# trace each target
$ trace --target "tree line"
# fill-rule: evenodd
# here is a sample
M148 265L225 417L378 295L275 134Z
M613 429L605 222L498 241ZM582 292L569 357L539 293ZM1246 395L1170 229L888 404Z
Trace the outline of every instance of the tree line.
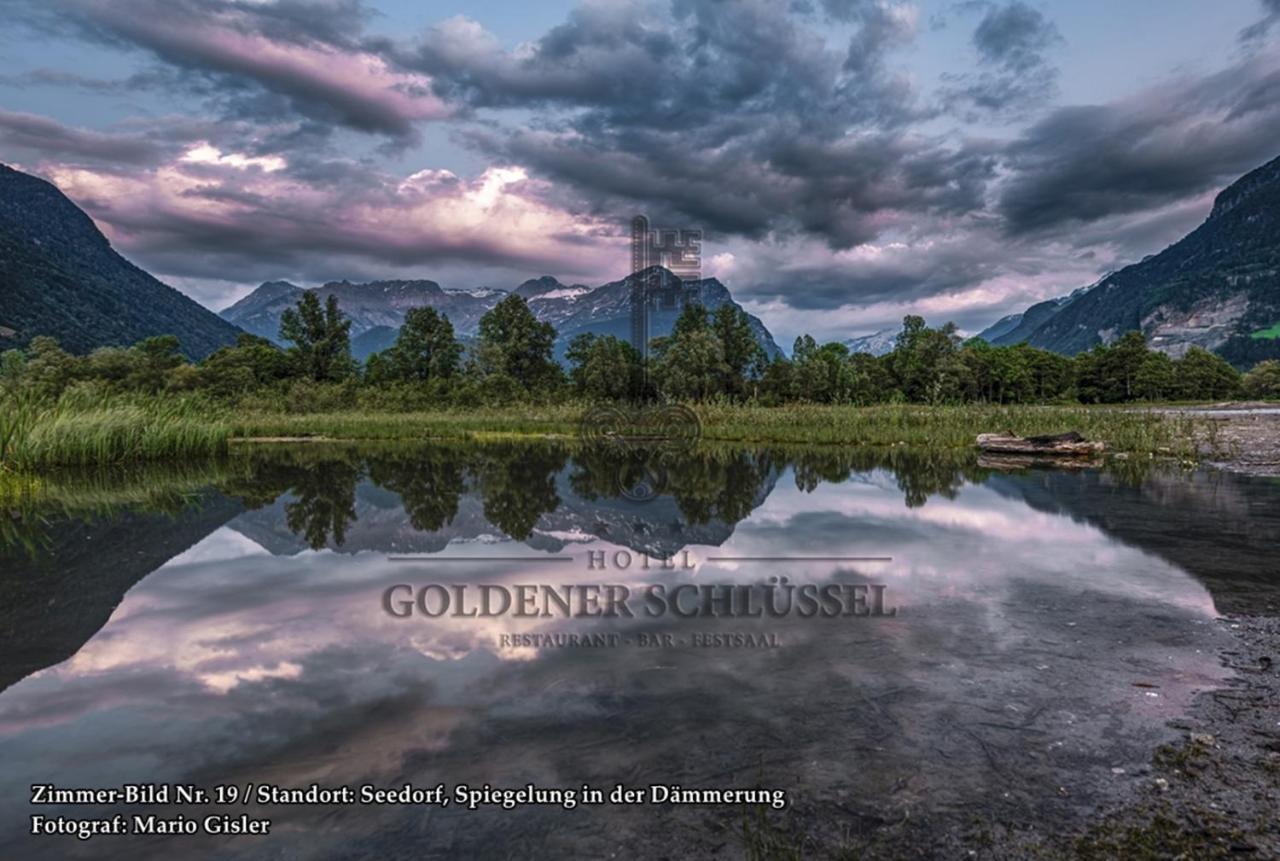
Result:
M897 402L935 404L1121 403L1143 401L1280 397L1280 361L1263 361L1244 376L1221 357L1194 346L1178 359L1150 349L1139 331L1071 358L1022 344L1004 347L959 337L954 323L931 329L919 316L907 316L892 351L882 356L851 352L844 344L797 337L790 357L768 357L755 338L747 314L728 304L711 311L696 303L686 304L669 334L652 340L647 358L627 342L610 335L581 334L568 343L565 370L554 356L557 330L534 316L521 296L510 294L481 318L477 336L464 345L446 316L427 306L409 310L394 345L359 364L350 353L350 326L333 295L323 302L310 291L282 315L280 337L287 347L248 333L196 363L186 361L174 336L150 337L128 348L102 347L85 356L72 356L49 337L35 337L26 350L0 353L0 387L9 392L21 390L56 397L77 384L119 392L150 393L196 391L231 400L261 399L297 410L343 406L343 393L366 392L362 402L385 406L480 405L570 399L752 402L764 405L803 403L866 405Z

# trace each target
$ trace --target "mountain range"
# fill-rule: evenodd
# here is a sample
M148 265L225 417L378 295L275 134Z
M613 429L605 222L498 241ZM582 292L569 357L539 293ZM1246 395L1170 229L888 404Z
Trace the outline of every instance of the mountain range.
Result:
M1242 368L1280 353L1280 158L1243 176L1219 194L1207 219L1186 237L1159 253L1109 274L1095 284L998 320L979 336L997 345L1025 343L1068 355L1112 342L1131 330L1142 330L1153 347L1177 357L1194 345L1214 350ZM176 334L184 354L197 359L234 340L241 330L278 340L280 316L305 290L286 281L268 281L217 315L120 257L89 217L49 182L0 164L0 349L25 346L35 335L52 335L66 348L79 354L106 345L126 346L153 335ZM566 284L551 276L530 279L509 291L500 288L448 289L431 280L332 281L314 290L322 296L335 295L352 322L353 352L361 359L392 344L409 307L432 306L447 314L464 343L475 336L480 317L511 291L525 298L534 314L558 329L557 356L562 359L570 339L583 332L630 337L630 299L636 278L656 278L660 288L649 316L650 338L667 334L684 305L695 300L712 311L724 304L740 307L717 278L684 282L663 268L597 286ZM886 330L844 341L853 352L886 353L897 331ZM782 354L765 324L752 315L750 324L758 342L771 358Z
M901 331L901 326L878 331L874 333L845 339L842 343L848 348L850 354L861 353L866 353L876 356L886 355L894 350L898 336Z
M198 359L219 347L234 342L239 329L176 290L164 284L117 254L92 220L50 182L0 164L0 349L25 346L36 335L51 335L70 351L81 353L106 345L128 346L148 336L176 334L184 354Z
M1034 305L1022 313L1001 319L978 336L1000 346L1022 343L1069 355L1114 341L1129 331L1142 330L1152 347L1177 358L1194 345L1214 351L1244 367L1264 358L1280 356L1280 341L1268 333L1280 320L1280 161L1279 157L1236 181L1218 195L1209 215L1199 227L1164 251L1105 276L1097 283L1067 296Z
M528 280L511 291L486 286L470 290L446 289L430 280L383 281L355 284L345 281L331 282L313 290L323 299L335 295L345 315L352 321L352 352L359 360L392 344L409 308L429 305L446 314L463 342L475 336L481 316L512 292L524 298L533 314L540 320L552 324L557 330L556 356L562 359L569 342L578 334L589 333L629 338L631 322L631 297L636 278L655 278L656 289L649 316L649 337L667 335L686 302L698 302L712 312L724 304L740 308L724 285L715 278L683 281L661 266L592 288L581 284L566 285L550 275ZM306 290L285 281L269 281L221 312L224 319L247 331L278 341L281 316ZM769 331L758 318L748 315L755 338L771 359L782 354Z

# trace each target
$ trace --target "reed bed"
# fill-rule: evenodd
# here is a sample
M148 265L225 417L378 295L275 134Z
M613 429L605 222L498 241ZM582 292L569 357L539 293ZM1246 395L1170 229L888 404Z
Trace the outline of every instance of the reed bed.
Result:
M383 440L467 439L476 441L518 437L575 438L587 406L582 404L528 405L468 410L287 413L234 413L195 398L63 399L53 403L11 397L0 406L0 471L26 472L64 465L94 465L210 457L226 454L229 442L278 439ZM703 440L730 443L971 448L978 433L1009 430L1024 436L1077 430L1119 452L1172 455L1192 459L1213 430L1206 431L1201 420L1187 414L1132 407L1032 406L949 406L885 405L868 407L800 405L774 408L716 404L696 406Z
M8 471L28 471L64 465L100 465L153 460L176 460L225 454L230 434L230 425L198 401L152 399L136 401L86 403L65 399L49 403L26 399L13 399L0 406L0 467Z
M1090 438L1105 441L1115 451L1193 456L1200 431L1197 419L1181 414L1133 408L1037 406L941 406L888 405L867 407L791 406L774 408L734 405L701 405L697 407L703 440L736 443L970 448L979 433L1009 430L1024 436L1078 430ZM238 438L417 439L446 438L480 439L516 435L570 437L576 435L585 405L519 406L506 410L486 410L392 413L255 414L234 419L233 435Z
M707 406L697 409L703 424L705 438L724 441L888 446L899 445L933 448L972 448L979 433L1009 431L1024 436L1079 431L1089 439L1105 441L1112 451L1145 454L1168 454L1189 457L1196 455L1197 440L1205 435L1199 419L1185 414L1126 407L962 405L958 406L885 405L866 407L793 406L782 408Z

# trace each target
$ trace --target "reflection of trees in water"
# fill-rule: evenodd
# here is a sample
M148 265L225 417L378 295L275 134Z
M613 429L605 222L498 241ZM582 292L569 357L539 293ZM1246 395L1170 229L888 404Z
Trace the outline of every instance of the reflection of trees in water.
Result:
M534 525L543 514L555 511L560 503L555 481L556 474L565 467L567 458L563 449L537 446L496 444L481 446L474 456L474 476L479 488L485 516L491 523L513 539L522 540L532 534Z
M814 449L789 452L797 487L804 492L811 492L824 482L837 483L846 481L852 473L868 472L877 468L890 470L903 493L907 507L912 508L923 506L930 496L939 495L951 500L966 483L978 483L985 479L989 472L978 467L975 453L966 450L942 449L881 448L877 449Z
M574 454L572 468L568 481L570 486L577 495L589 501L622 497L628 480L642 476L659 468L668 468L675 465L675 459L663 453L649 452L631 445L615 445L604 443L585 447ZM665 490L665 484L656 488L660 494Z
M221 459L191 462L127 464L55 470L36 475L0 474L0 552L21 551L31 558L42 556L53 545L56 532L73 520L92 523L127 512L159 514L175 519L204 502L204 491L223 480L238 468L237 464Z
M355 503L355 485L360 476L359 466L345 461L334 461L304 469L296 478L289 491L298 499L285 505L286 521L291 531L304 536L312 550L323 549L331 535L336 546L344 544L346 527L356 520Z
M758 502L763 487L775 469L776 459L770 452L720 448L678 452L623 446L600 445L575 452L573 459L574 470L569 478L571 488L583 499L624 498L628 479L649 475L659 476L658 495L673 497L684 517L692 524L704 524L712 520L735 524L748 516Z
M324 447L313 449L292 449L286 453L261 451L250 456L253 466L249 477L229 481L220 488L229 495L238 497L247 509L259 508L270 504L286 493L297 497L285 505L286 524L291 531L304 537L311 549L318 550L326 546L331 537L336 546L344 544L347 527L356 521L355 502L355 487L361 476L361 459L353 449Z
M460 498L466 489L466 483L463 459L459 450L430 448L405 452L383 453L370 457L368 461L368 475L374 483L399 495L411 525L420 531L436 531L451 523L457 513Z
M477 492L489 523L515 540L528 539L539 519L560 506L555 479L569 460L565 448L553 444L495 443L480 445L457 445L352 447L330 446L260 450L246 456L217 486L250 508L266 506L288 492L297 498L284 506L288 528L317 550L331 541L340 546L355 519L355 487L363 475L400 497L412 528L428 532L444 529L456 517L463 494ZM573 492L583 500L626 498L620 476L662 475L657 494L673 499L686 521L695 526L717 521L733 525L746 518L760 501L766 482L784 466L792 465L797 488L809 493L823 483L844 483L851 475L885 468L893 474L908 507L919 507L935 494L951 500L966 483L980 483L991 473L979 467L974 453L966 450L897 448L845 449L836 447L751 449L709 446L686 452L639 449L633 446L595 446L575 451L568 480ZM1130 461L1112 464L1119 480L1140 483L1149 465Z
M703 524L715 519L732 525L746 518L758 502L761 489L777 467L773 455L766 451L732 451L722 450L708 453L700 452L691 454L670 476L670 492L682 513L691 524Z

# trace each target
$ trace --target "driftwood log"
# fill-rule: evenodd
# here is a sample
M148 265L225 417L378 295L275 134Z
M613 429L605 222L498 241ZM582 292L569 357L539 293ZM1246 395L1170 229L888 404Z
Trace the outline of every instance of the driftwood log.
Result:
M1046 436L1020 437L1010 432L991 434L982 434L977 437L977 447L984 452L1003 454L1030 455L1058 457L1088 457L1097 455L1105 451L1105 444L1101 442L1090 442L1077 432Z
M980 468L1009 472L1018 472L1030 469L1052 469L1075 470L1096 469L1104 465L1101 457L1074 455L1070 456L1011 454L982 452L978 455L977 464Z

